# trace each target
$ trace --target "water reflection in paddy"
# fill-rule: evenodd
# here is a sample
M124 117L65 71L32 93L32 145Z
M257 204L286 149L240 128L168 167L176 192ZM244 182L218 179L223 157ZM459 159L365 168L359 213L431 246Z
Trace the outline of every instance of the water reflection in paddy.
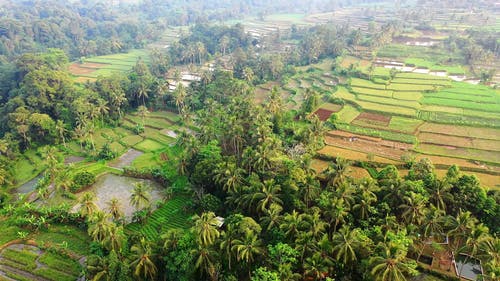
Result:
M121 209L125 216L129 219L136 210L130 203L130 197L134 188L134 184L138 182L144 182L146 186L150 186L151 204L162 198L162 192L164 189L157 183L153 181L133 178L111 174L106 174L99 177L96 182L89 191L96 193L96 205L102 210L107 210L108 206L105 204L113 198L117 198L121 203Z

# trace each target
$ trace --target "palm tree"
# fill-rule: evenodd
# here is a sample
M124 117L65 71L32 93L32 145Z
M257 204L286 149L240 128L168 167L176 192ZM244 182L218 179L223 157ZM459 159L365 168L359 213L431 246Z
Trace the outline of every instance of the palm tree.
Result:
M151 199L150 195L148 191L148 187L142 182L138 182L134 184L134 188L132 193L130 197L130 201L131 205L138 209L142 206L144 206L148 205Z
M371 273L375 281L405 281L406 279L405 274L409 273L410 269L408 265L405 261L406 252L401 249L402 248L397 246L389 244L381 244L382 248L381 255L370 258L369 262L372 268Z
M306 207L310 207L310 202L312 201L319 196L320 191L320 187L318 186L317 182L312 181L308 181L305 185L305 186L301 188L302 196L303 199L306 205Z
M340 183L344 182L350 172L350 168L351 162L343 158L337 157L335 163L331 163L327 169L323 172L326 176L328 186L335 186Z
M306 258L304 265L304 275L309 277L315 280L324 280L328 276L329 268L333 265L329 259L326 259L318 253L314 253L311 257ZM304 277L304 280L307 280L309 278Z
M443 227L446 222L445 212L441 209L437 208L431 204L423 219L423 225L422 223L423 230L423 234L424 238L434 237L435 235L440 236L443 234Z
M261 191L256 192L252 196L252 201L258 201L257 205L257 209L263 212L268 209L271 204L275 204L282 205L283 203L280 198L281 194L279 193L281 189L280 185L276 185L274 179L270 179L272 180L267 180L263 183Z
M351 207L355 202L355 198L354 194L356 193L356 189L354 185L348 181L344 181L344 182L339 183L335 190L335 197L342 200L345 203L346 207L351 208Z
M120 92L113 92L111 95L111 102L113 106L116 110L118 114L118 116L121 120L122 114L121 108L127 101L125 94L126 93Z
M223 55L225 55L227 47L229 46L230 40L228 36L224 35L220 40L219 45L220 43L220 48L222 52Z
M332 238L332 242L334 246L333 251L336 260L341 262L345 265L351 265L357 260L356 251L361 245L361 241L359 239L359 230L357 229L352 230L347 226L344 225L339 231L333 234Z
M333 198L330 201L329 207L324 212L325 216L329 219L329 224L334 226L333 228L333 232L336 232L337 228L341 223L344 224L346 218L349 213L349 208L343 205L345 201L342 199ZM331 227L329 231L332 231Z
M107 235L108 233L110 223L109 222L109 215L108 215L101 211L95 211L89 219L89 226L88 231L89 235L93 238L93 240L98 242L102 242Z
M215 264L216 259L215 256L215 252L210 246L206 245L199 245L197 249L192 250L192 254L196 257L195 268L196 269L200 270L200 275L202 276L204 272L213 279L214 279L216 269Z
M254 169L263 173L267 170L271 169L272 163L271 164L271 159L275 152L274 152L270 146L269 142L264 142L264 143L258 146L254 152L253 159L253 167Z
M108 207L108 211L112 217L114 221L118 221L123 215L123 213L121 210L121 202L116 198L111 198L106 204Z
M57 175L60 170L60 166L59 164L60 162L58 158L58 152L56 147L52 146L46 149L45 150L45 163L47 166L47 171L49 175L50 179L50 185L54 185L55 181Z
M283 209L280 205L273 203L272 202L269 209L265 211L265 215L260 219L263 226L267 225L266 229L267 231L271 230L275 226L279 227L280 223L281 222L283 217L279 214L281 213Z
M464 239L466 239L478 221L475 217L472 216L471 212L465 211L460 210L458 215L456 217L452 217L450 221L450 226L451 230L448 233L453 242L453 246L456 252L460 248L462 244Z
M318 115L314 114L311 119L310 121L311 123L311 127L310 125L309 130L312 136L314 136L316 140L320 137L322 137L326 131L326 130L323 123L319 118Z
M234 241L238 232L234 224L229 224L226 226L226 230L222 232L222 240L220 244L220 249L224 251L224 255L228 260L228 267L230 271L231 269L231 263L233 255L232 246L233 248L234 242Z
M371 205L377 201L377 198L373 193L369 192L362 192L359 198L359 199L358 203L353 206L353 210L357 210L359 214L360 219L363 220L367 219L371 211Z
M298 232L297 237L295 240L295 248L300 254L301 255L300 262L303 263L307 253L312 253L316 251L317 245L317 241L313 235L312 232L311 232L302 231Z
M460 267L459 272L460 277L465 263L466 263L469 256L475 257L479 251L483 249L487 242L491 237L488 232L488 228L482 224L479 224L474 227L468 236L463 249L467 251L470 255L467 255L465 260Z
M299 214L296 210L293 210L292 213L286 214L280 227L284 232L285 230L285 235L291 239L292 240L294 240L298 232L304 227L305 223L303 220L304 215L303 214Z
M96 109L98 112L101 118L101 126L104 122L104 117L109 113L109 109L107 101L100 99L99 101L98 99L98 104L96 105Z
M251 83L254 79L254 74L253 70L249 67L245 67L243 70L243 76L245 80L249 83Z
M181 112L181 110L184 106L185 100L187 96L187 93L185 87L182 83L179 82L176 86L176 88L173 93L175 105L176 105L178 112Z
M131 266L135 266L134 272L134 276L148 280L153 280L157 272L156 264L152 260L152 250L150 245L146 241L144 237L142 237L139 242L135 244L131 247L132 261Z
M262 244L262 242L257 235L252 231L246 230L244 239L234 239L233 244L232 250L236 252L237 260L240 261L244 261L248 266L248 270L249 278L251 278L251 265L255 258L259 256L263 255L264 251Z
M70 188L73 184L73 180L71 176L70 171L69 169L66 169L60 173L59 174L56 179L55 183L55 187L57 191L63 190L64 192L68 192Z
M217 183L222 184L225 191L230 191L234 192L239 189L242 183L244 170L236 166L237 163L231 162L229 163L222 163L215 172L216 173L215 180Z
M160 236L164 240L163 244L163 248L168 252L177 249L179 241L181 238L183 233L181 230L177 229L170 229L165 233Z
M215 241L220 235L218 228L219 222L214 213L212 212L204 212L200 216L196 215L193 217L194 223L193 229L197 237L199 243L204 246L212 245Z
M312 214L305 215L308 223L308 227L309 233L311 233L314 238L317 239L323 234L327 224L322 219L320 215L319 208L315 207L315 208Z
M55 127L55 129L57 132L59 136L59 137L62 141L63 142L63 146L66 147L65 136L65 132L66 134L67 130L63 121L61 120L57 120Z
M138 107L137 111L139 115L140 117L141 115L142 125L143 127L145 124L145 118L149 113L148 109L144 106L143 107L142 105Z
M118 226L114 223L110 223L107 230L107 234L103 241L108 250L113 251L117 252L115 253L120 253L121 251L122 246L123 242L126 238L125 234L124 233L123 226Z
M98 208L96 204L94 202L95 198L95 194L91 192L87 192L83 194L84 195L80 198L79 203L81 204L80 211L81 215L84 216L90 217Z
M427 199L425 196L410 191L410 194L404 198L405 203L400 205L399 208L403 210L402 215L403 219L408 223L416 224L417 225L421 225L423 218L425 214Z
M149 93L148 95L149 90L146 84L146 83L141 81L137 89L137 93L136 94L138 99L141 99L142 97L143 104L141 105L145 106L145 99L148 98Z
M196 50L197 52L200 65L202 64L202 57L205 55L206 51L205 45L201 42L197 42L196 45Z
M429 189L429 196L430 200L438 209L442 210L446 210L446 206L445 201L446 201L450 200L452 195L449 192L451 188L451 186L446 180L442 180L436 179L432 184Z
M498 237L493 237L491 238L486 240L483 244L482 251L483 255L482 256L485 260L489 260L491 264L496 265L500 264L500 238Z

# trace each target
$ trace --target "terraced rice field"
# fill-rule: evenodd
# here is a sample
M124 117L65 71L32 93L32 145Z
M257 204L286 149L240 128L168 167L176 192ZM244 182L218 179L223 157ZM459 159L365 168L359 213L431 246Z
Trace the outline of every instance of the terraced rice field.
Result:
M351 78L347 87L338 86L333 95L344 100L347 104L337 113L338 119L337 128L350 133L381 138L385 140L413 144L409 151L426 154L433 157L442 156L457 160L465 159L482 161L488 163L500 163L500 91L483 86L451 81L448 77L417 73L404 73L397 73L393 79L387 78L379 79L374 73L373 81L359 78ZM344 148L391 158L397 161L402 152L391 156L389 152L375 148L370 150L362 146L357 146L351 142L342 142L330 140L333 144ZM350 63L355 63L354 58ZM488 165L485 169L492 168Z
M96 81L94 80L100 76L108 76L114 73L124 73L130 70L137 63L138 59L142 59L145 63L150 61L148 50L133 50L126 53L123 53L87 58L82 62L74 62L68 67L76 82Z
M189 198L182 196L176 196L165 203L155 211L154 211L145 224L133 223L126 226L126 231L143 235L147 239L152 241L158 239L160 231L162 233L169 229L187 229L191 223L190 218L192 213L188 212Z
M80 274L82 267L78 261L49 252L43 251L39 248L35 246L24 244L13 244L6 247L0 251L0 278L5 277L9 280L24 280L47 281L73 281L77 279Z

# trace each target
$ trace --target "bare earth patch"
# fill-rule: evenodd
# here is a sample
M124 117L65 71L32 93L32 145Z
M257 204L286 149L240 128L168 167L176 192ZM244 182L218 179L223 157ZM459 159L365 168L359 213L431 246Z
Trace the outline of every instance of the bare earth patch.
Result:
M318 116L318 117L321 121L325 121L330 117L332 113L334 113L333 111L321 108L319 109L312 114L314 114Z

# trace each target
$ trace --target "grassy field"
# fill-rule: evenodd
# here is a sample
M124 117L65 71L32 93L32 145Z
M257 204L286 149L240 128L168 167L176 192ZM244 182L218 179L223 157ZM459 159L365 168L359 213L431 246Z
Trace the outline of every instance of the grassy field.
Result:
M356 78L351 78L351 82L350 83L351 87L356 87L365 88L382 90L386 90L386 86L382 84L379 84L371 82L372 81Z
M393 94L393 92L392 91L382 90L375 89L365 88L352 87L352 92L357 93L355 94L370 95L377 96L381 97L392 98Z
M350 123L358 116L360 112L354 107L350 105L346 105L337 113L338 117L338 120L343 123Z

